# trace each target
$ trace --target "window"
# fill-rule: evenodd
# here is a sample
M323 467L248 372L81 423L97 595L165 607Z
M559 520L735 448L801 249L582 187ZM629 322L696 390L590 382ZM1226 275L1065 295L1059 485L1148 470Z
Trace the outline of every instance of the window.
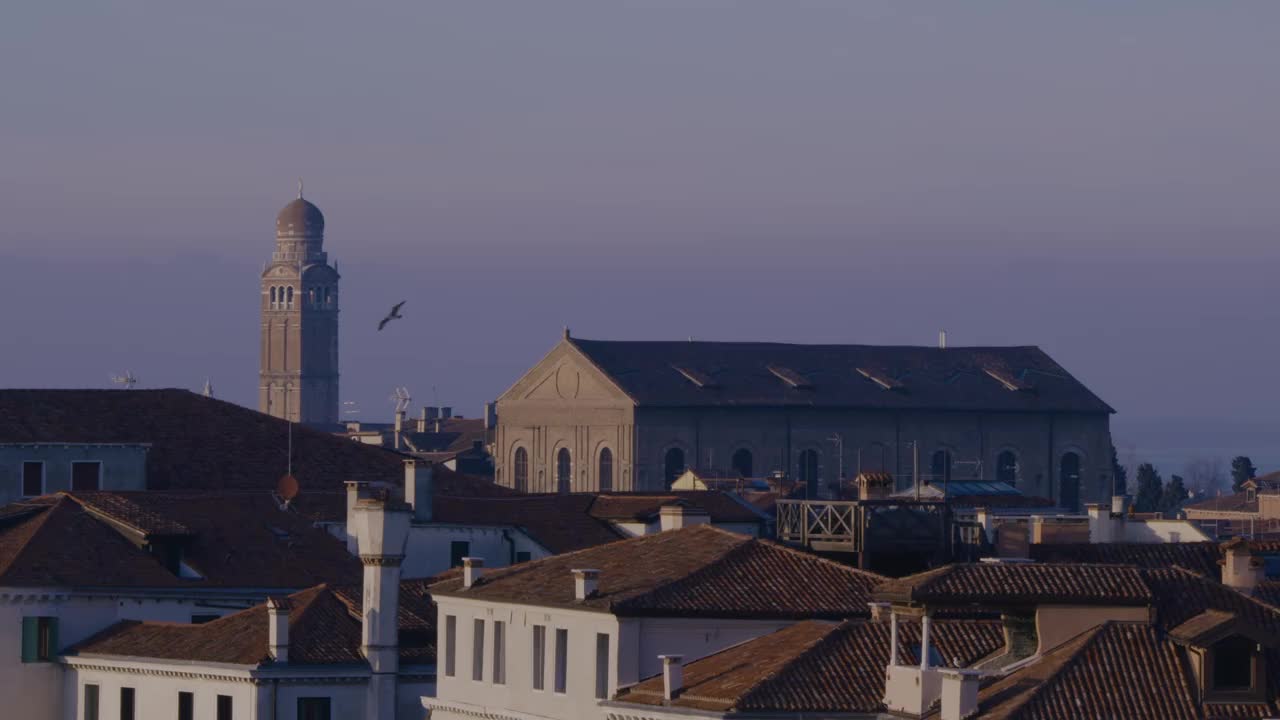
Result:
M22 466L22 495L29 497L39 496L44 494L44 462L34 461L32 462L24 462Z
M943 449L939 449L932 456L929 481L934 482L945 483L951 481L952 463L951 453L947 450Z
M555 634L555 654L554 658L555 666L555 693L565 694L567 687L567 668L568 652L567 645L568 633L567 629L557 628Z
M451 541L450 545L451 567L461 567L463 564L463 559L469 556L469 541Z
M99 686L95 684L85 684L83 691L83 720L99 720Z
M1079 454L1072 452L1068 452L1062 456L1059 470L1060 492L1060 505L1067 510L1076 510L1079 504L1079 498L1081 471L1081 460Z
M178 720L194 720L194 695L190 692L178 692Z
M515 562L518 563L528 562L531 558L531 553L528 551L517 551L515 554Z
M528 492L528 454L525 448L521 447L516 449L514 460L514 489L520 492Z
M599 457L599 479L598 486L600 492L610 492L613 488L613 459L611 450L607 447L601 449Z
M501 621L495 621L494 625L493 640L493 656L492 683L501 685L505 683L505 622Z
M532 643L532 678L533 690L545 690L545 661L546 627L542 625L534 625Z
M216 614L193 614L191 617L191 624L202 624L219 619L220 616Z
M76 491L95 491L100 489L101 463L94 461L80 461L71 463L72 477L71 490Z
M557 492L562 494L571 492L572 467L570 451L566 448L562 448L557 452L556 467Z
M303 697L297 699L297 720L331 720L331 703L330 698Z
M1252 689L1254 681L1254 654L1255 642L1243 636L1233 636L1219 642L1213 646L1213 689L1223 691L1244 691Z
M664 458L664 489L670 489L678 478L685 472L686 468L684 451L679 448L671 448L666 451Z
M596 666L595 699L607 699L609 687L609 668L610 638L607 633L597 633L596 640Z
M216 720L233 720L233 700L231 696L225 695L218 695L216 702Z
M45 662L52 661L58 650L58 620L54 617L24 617L22 628L22 661L26 663Z
M445 675L448 677L454 677L456 673L456 616L446 615L445 632L446 657L445 660Z
M1014 486L1017 484L1018 467L1017 456L1012 450L1005 450L998 455L996 467L996 481Z
M120 691L120 709L119 716L120 720L135 720L135 689L130 687L122 687Z
M286 307L289 309L293 309L294 289L292 286L288 286L285 291L286 299Z
M817 450L809 449L801 452L799 456L797 478L805 484L806 497L818 497L819 468L819 456Z
M485 621L482 619L475 619L473 626L473 652L472 656L473 664L472 673L473 681L479 682L483 680L485 637Z
M753 477L753 460L752 453L748 450L744 448L734 452L731 459L731 468L734 474L742 478L749 478Z

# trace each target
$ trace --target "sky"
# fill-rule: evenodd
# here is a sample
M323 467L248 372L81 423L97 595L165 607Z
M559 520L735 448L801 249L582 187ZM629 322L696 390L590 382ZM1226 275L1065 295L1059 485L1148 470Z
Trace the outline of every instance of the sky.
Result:
M1280 266L1280 4L1272 0L998 1L796 0L434 0L430 3L74 1L0 6L0 385L38 387L110 387L109 376L131 370L145 387L199 387L209 378L219 398L256 403L258 276L272 249L275 211L294 196L297 177L327 216L326 248L342 272L342 394L368 421L388 418L393 387L408 386L417 405L448 405L473 416L554 345L565 325L578 337L932 344L944 328L951 344L1038 344L1116 408L1116 442L1124 456L1178 465L1193 455L1249 454L1280 466L1280 388L1272 360L1280 351L1274 270ZM399 299L407 317L378 334L375 323Z

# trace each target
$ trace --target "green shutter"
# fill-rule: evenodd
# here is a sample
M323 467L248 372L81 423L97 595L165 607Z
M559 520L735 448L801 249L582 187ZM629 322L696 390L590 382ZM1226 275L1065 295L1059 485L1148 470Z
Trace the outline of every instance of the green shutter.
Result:
M24 663L37 662L38 634L38 618L34 617L23 617L22 622L22 653L21 658Z

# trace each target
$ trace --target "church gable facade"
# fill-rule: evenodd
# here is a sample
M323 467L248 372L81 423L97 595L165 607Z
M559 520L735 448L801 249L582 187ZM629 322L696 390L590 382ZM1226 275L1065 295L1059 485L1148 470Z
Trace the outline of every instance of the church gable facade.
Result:
M913 476L930 483L969 480L1001 481L1070 509L1112 495L1110 407L1037 348L926 348L687 342L609 342L566 337L498 400L496 479L501 484L529 492L664 490L688 468L719 476L763 477L778 473L803 482L811 497L829 497L860 471L884 470L895 476L899 490L911 486Z

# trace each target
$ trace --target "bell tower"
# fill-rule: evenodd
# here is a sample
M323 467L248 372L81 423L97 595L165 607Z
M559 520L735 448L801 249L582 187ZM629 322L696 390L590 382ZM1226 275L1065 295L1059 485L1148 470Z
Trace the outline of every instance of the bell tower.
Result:
M331 266L323 249L324 218L318 207L302 198L302 184L299 180L298 197L282 208L277 216L275 250L261 277L261 337L259 411L304 424L335 424L339 422L338 317L339 304L338 289L339 275L335 266Z

